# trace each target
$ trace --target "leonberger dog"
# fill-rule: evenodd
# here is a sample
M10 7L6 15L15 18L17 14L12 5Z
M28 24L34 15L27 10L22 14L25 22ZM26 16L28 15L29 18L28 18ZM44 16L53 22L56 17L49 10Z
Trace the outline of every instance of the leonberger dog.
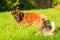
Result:
M36 36L40 34L40 32L42 32L44 36L53 35L53 34L55 30L55 22L53 21L52 20L51 25L47 25L51 23L48 21L46 22L43 18L43 23L41 27L42 28L38 28L40 29L35 33L35 37Z
M19 25L32 25L30 24L36 25L40 25L38 26L42 28L40 29L34 34L37 35L40 33L41 30L45 36L47 33L48 35L53 34L54 29L55 31L55 25L53 21L51 24L49 28L48 23L49 23L47 17L45 15L36 13L34 12L26 12L26 13L16 10L18 11L14 11L11 13L14 17Z
M12 14L16 20L18 24L23 25L29 25L34 24L32 25L37 25L41 26L42 22L42 18L43 19L46 21L47 21L47 17L44 15L33 12L26 12L26 13L18 11L14 11L10 14Z

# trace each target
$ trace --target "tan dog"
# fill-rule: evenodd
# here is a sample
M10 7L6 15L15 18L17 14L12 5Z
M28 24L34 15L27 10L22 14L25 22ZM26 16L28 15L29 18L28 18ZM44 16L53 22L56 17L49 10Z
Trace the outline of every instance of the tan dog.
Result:
M41 28L35 33L35 37L36 36L40 34L40 32L42 32L44 36L53 35L53 33L55 30L55 23L53 22L52 21L50 26L48 25L49 21L48 22L44 21L44 20L43 18L43 23Z
M42 18L43 19L46 21L47 21L47 17L45 15L41 15L33 12L28 12L26 13L18 11L14 11L13 13L12 11L12 14L16 20L20 25L31 25L29 24L37 25L41 26L42 22Z

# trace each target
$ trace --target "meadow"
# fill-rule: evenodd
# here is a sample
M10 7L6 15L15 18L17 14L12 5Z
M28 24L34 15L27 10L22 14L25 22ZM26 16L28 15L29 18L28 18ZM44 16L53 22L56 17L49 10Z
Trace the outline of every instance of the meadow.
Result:
M60 9L39 9L37 10L21 10L24 12L35 12L39 14L43 14L47 16L47 17L50 21L54 21L56 24L56 29L54 33L54 35L50 36L46 36L46 37L42 35L42 34L41 32L38 36L34 36L35 32L38 31L38 25L36 28L34 25L26 26L19 26L14 18L11 14L11 11L7 12L0 12L0 40L60 40Z

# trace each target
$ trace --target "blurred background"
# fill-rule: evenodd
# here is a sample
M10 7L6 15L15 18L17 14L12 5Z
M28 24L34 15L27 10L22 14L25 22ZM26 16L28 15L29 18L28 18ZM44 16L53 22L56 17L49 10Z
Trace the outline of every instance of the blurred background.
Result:
M0 0L0 11L9 11L14 10L18 8L20 10L25 10L36 9L40 9L53 8L60 8L60 0Z

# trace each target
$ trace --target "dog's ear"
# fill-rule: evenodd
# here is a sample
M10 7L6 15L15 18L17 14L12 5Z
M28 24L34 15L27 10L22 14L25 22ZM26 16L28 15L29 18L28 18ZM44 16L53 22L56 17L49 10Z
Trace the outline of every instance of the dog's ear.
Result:
M24 17L24 13L22 12L20 12L19 16L22 17Z
M19 14L19 10L13 10L11 13L12 15Z
M21 12L19 14L19 20L22 21L24 16L24 14L25 13Z
M42 21L45 21L43 18Z
M45 21L43 18L42 21L45 26L46 25L48 24L48 21Z
M43 22L46 22L45 19L42 19Z

